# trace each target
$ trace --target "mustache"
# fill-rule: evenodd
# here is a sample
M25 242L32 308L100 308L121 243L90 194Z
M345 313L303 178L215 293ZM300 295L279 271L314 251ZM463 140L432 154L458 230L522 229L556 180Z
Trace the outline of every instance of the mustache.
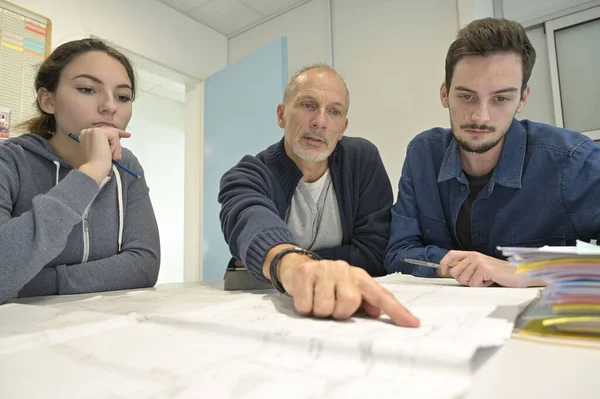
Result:
M307 138L312 137L310 138L315 138L322 141L326 144L329 144L329 141L321 131L315 130L306 130L308 131L303 131L301 135L301 138Z
M486 125L468 124L464 124L466 125L461 125L460 128L464 130L477 130L482 131L495 132L495 127L490 126Z

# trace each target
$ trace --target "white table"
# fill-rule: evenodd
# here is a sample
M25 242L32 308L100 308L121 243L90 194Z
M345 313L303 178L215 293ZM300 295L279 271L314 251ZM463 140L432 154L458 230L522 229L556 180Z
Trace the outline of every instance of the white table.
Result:
M600 398L600 378L597 374L600 369L600 351L536 343L512 338L503 348L481 351L474 361L474 375L472 389L466 397L470 399L521 398ZM138 315L150 314L158 314L179 305L169 297L170 293L187 293L197 296L197 307L239 299L241 294L222 291L222 283L213 284L183 283L158 286L150 290L165 295L154 303L137 303L130 301L139 292L144 292L148 290L130 291L127 303L122 306L116 297L108 306L97 300L100 296L107 298L123 296L124 292L110 292L97 294L45 297L21 299L15 302L22 304L41 305L41 308L56 307L68 308L70 304L85 305L101 318L103 314L122 315L135 311ZM500 317L515 317L519 310L517 306L497 310ZM407 277L407 284L431 284L433 280L424 280ZM64 321L65 326L77 326L80 321L75 318ZM10 381L1 381L0 397L4 389L10 389ZM5 327L12 320L0 320ZM35 392L35 381L30 381L33 387L31 392ZM4 364L0 368L11 366ZM38 388L43 392L43 385Z
M529 398L559 398L596 399L600 398L600 378L598 374L600 369L600 350L585 349L525 341L513 338L486 361L475 374L471 391L467 398L472 399Z

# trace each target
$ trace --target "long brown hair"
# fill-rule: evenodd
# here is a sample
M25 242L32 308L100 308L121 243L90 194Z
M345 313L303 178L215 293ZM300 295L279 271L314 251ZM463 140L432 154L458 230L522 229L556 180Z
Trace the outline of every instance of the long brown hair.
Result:
M456 39L450 46L446 57L445 68L445 82L447 90L449 90L456 64L463 58L467 56L484 56L499 53L515 53L521 56L523 75L521 91L525 90L536 59L536 52L529 40L524 29L519 23L505 19L483 18L470 23L459 31Z
M129 59L123 54L100 39L88 38L64 43L56 48L51 54L41 65L37 73L35 81L35 87L36 93L40 88L44 88L49 92L55 92L58 86L63 69L73 61L78 56L94 51L103 52L119 61L125 68L131 83L133 95L132 99L135 98L135 79L133 67ZM41 136L47 139L56 131L56 121L54 116L43 111L38 101L36 101L36 106L39 114L19 125L19 129L29 133L33 133Z

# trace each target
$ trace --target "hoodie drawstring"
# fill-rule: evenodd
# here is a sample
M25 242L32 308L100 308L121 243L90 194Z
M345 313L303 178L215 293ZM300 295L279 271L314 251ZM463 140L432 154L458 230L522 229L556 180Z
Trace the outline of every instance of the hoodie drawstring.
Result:
M124 219L123 198L122 191L123 191L121 178L118 169L113 164L112 168L116 179L117 191L117 195L119 219L118 244L118 251L121 252L123 237L124 223Z
M56 181L55 185L58 185L59 181L59 180L60 162L56 160L52 162L56 165Z

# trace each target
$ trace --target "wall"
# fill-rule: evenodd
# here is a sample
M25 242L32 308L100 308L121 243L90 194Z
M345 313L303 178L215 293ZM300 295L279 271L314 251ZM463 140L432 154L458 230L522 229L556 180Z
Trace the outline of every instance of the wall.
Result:
M184 104L164 97L140 90L133 104L133 115L127 130L132 133L132 137L123 141L123 145L134 152L144 169L144 177L150 189L150 196L156 216L161 238L161 266L158 283L183 282L184 252L184 145L185 138L184 127Z
M395 191L397 186L408 141L421 131L434 126L449 126L448 115L439 100L439 87L443 79L445 53L458 28L456 2L444 0L425 0L417 2L374 0L368 2L357 0L332 0L333 54L335 66L347 81L351 94L348 135L367 137L379 147ZM238 59L271 40L287 34L290 74L301 66L315 61L328 60L328 48L325 44L330 40L328 10L328 0L315 0L230 39L229 46L230 60Z
M444 76L444 60L447 49L458 29L456 3L442 0L423 0L419 2L372 1L368 3L360 0L342 0L333 2L334 54L336 66L346 79L351 93L348 135L367 137L378 146L395 191L400 175L408 143L419 132L435 126L449 126L448 113L440 104L439 88Z
M238 163L243 156L249 153L255 154L279 140L281 131L276 122L275 108L269 104L277 104L282 97L287 79L287 38L279 38L242 59L204 81L204 169L203 230L202 238L203 252L203 281L222 281L226 267L230 260L229 249L224 239L219 217L221 206L218 201L221 179L226 172Z
M526 1L518 0L502 0L502 8L504 18L511 19L526 24L533 22L539 23L546 19L551 19L558 16L563 12L570 9L577 10L591 7L600 4L600 1L580 0L530 0Z
M171 68L198 78L203 78L223 68L227 63L227 39L217 32L183 15L155 0L62 0L58 1L40 0L10 0L15 4L50 18L53 24L52 41L53 48L65 41L89 36L91 34L110 41Z
M465 26L470 22L476 19L487 17L494 17L494 4L493 0L456 0L459 26L461 28Z
M308 64L319 62L330 62L331 53L329 20L329 0L313 0L236 36L229 39L229 63L231 64L265 45L272 42L282 36L287 36L288 56L288 75L291 76L293 72ZM273 108L275 114L275 104Z
M202 132L202 134L187 134L185 142L185 188L184 207L185 211L184 230L185 243L184 248L184 281L201 281L203 274L203 242L202 238L204 191L204 153L203 149L204 141L204 82L200 82L195 85L189 87L186 93L184 131L189 132Z

